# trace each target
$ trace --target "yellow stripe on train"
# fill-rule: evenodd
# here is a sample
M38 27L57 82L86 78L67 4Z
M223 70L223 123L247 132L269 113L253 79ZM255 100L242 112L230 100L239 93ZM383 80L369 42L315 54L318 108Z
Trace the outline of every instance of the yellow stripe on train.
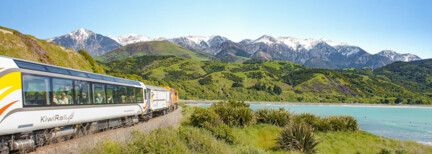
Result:
M1 101L1 100L11 93L17 90L21 89L22 85L21 78L21 72L12 72L14 73L10 73L0 78L0 103ZM6 105L4 104L0 104L0 106Z

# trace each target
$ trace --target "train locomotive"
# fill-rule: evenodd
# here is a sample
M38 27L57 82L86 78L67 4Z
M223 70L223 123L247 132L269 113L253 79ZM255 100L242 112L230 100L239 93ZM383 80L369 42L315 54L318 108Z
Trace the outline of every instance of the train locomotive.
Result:
M0 56L0 153L8 153L12 151L21 151L32 150L38 147L79 136L82 136L118 127L130 126L158 115L162 115L177 109L178 92L174 89L169 87L158 87L145 84L141 82L83 71L39 63L8 57Z

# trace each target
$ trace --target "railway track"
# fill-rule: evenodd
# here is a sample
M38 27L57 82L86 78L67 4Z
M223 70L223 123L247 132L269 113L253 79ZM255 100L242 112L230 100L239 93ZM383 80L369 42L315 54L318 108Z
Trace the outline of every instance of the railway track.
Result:
M141 122L133 126L109 130L102 132L81 137L49 145L37 148L36 150L30 153L42 154L61 153L82 153L94 147L98 144L104 141L109 140L123 143L127 143L131 137L131 131L136 130L144 132L148 132L154 129L160 128L171 127L169 126L176 128L180 125L180 121L183 116L181 113L182 108L180 106L178 109L165 115L158 116L153 118L146 122Z

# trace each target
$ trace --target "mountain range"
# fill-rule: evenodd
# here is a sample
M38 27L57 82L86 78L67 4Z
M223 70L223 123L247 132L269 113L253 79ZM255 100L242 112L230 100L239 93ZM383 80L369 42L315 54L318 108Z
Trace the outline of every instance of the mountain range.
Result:
M191 50L203 52L213 55L217 58L229 61L243 61L247 58L271 60L278 60L289 61L308 66L320 68L340 69L345 68L360 68L365 67L376 68L398 61L405 61L405 62L422 59L417 56L412 54L400 54L394 51L388 50L384 50L376 54L371 54L357 46L334 42L328 39L302 39L291 37L274 37L266 35L262 36L255 40L245 39L239 42L232 41L222 36L188 36L172 38L151 38L143 35L135 34L130 34L118 37L112 36L104 36L85 29L79 29L68 34L47 40L75 50L84 49L88 51L90 55L95 56L103 55L119 47L140 42L159 41L168 41L182 46Z
M65 35L56 37L54 38L47 39L48 43L49 42L55 43L74 50L77 51L81 49L87 50L89 54L94 57L98 56L103 55L109 51L116 49L122 46L121 44L120 44L116 41L106 36L100 35L102 34L97 34L89 30L81 28Z
M132 79L142 81L147 84L163 86L168 85L178 90L181 94L182 99L209 99L216 100L231 99L265 101L312 102L343 102L380 103L428 104L432 102L432 59L407 62L397 62L376 69L366 68L355 69L351 68L335 70L328 69L312 68L286 61L251 59L247 60L242 63L229 63L219 60L212 60L214 56L199 51L191 50L179 45L166 41L139 42L120 47L103 56L108 59L103 63L97 62L87 53L83 49L76 52L68 48L23 34L15 30L0 26L0 55L18 58L60 66ZM282 89L282 93L273 92L276 86ZM393 54L393 58L398 58L393 52L385 51L388 55ZM199 56L203 59L193 59ZM120 56L120 60L114 60Z

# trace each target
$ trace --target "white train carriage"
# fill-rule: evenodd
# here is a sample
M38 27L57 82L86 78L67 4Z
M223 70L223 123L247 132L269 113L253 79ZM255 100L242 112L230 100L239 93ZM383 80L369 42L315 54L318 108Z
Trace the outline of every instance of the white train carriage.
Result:
M140 117L146 119L148 105L147 102L146 87L143 83L135 81L60 67L0 56L0 151L6 151L21 150L41 146L53 139L68 137L78 134L85 134L120 126L131 125L138 122ZM155 109L165 106L162 100ZM166 96L152 96L161 100Z
M149 96L148 95L149 100L149 104L150 108L149 107L149 112L152 112L153 115L161 114L165 114L169 111L168 110L170 98L170 90L167 89L162 87L159 87L147 85L146 86Z

